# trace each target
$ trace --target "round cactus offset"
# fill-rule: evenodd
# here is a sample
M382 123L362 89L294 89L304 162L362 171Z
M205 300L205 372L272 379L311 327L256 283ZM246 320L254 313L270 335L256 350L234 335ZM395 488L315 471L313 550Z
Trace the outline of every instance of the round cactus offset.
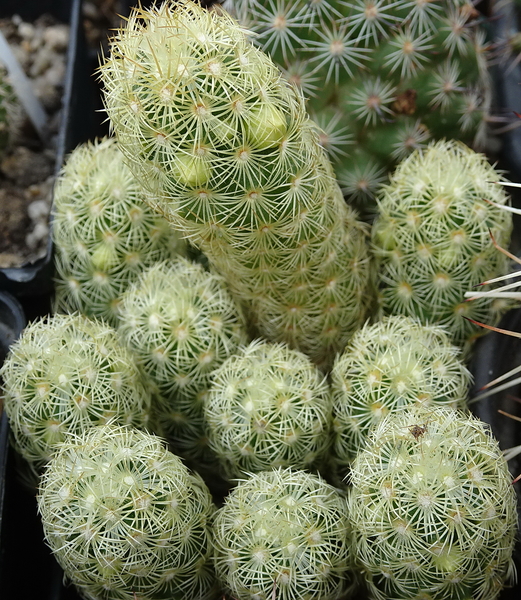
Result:
M101 68L107 110L119 143L137 177L149 193L149 201L208 257L209 261L224 276L235 296L244 302L260 335L271 341L284 342L308 354L317 363L327 363L363 322L370 307L370 276L365 227L355 219L354 213L346 206L328 160L319 143L316 127L307 116L304 98L285 80L269 58L248 42L241 27L221 10L208 12L188 0L132 13L126 26L111 43L111 56Z
M229 294L221 277L208 272L200 265L179 257L170 263L159 263L144 271L136 283L129 288L122 298L119 330L127 344L133 351L140 366L157 391L154 403L154 421L175 450L196 464L205 463L216 458L209 450L202 404L209 387L212 374L247 338L242 313Z
M461 360L459 349L451 344L449 336L442 328L431 325L423 325L416 319L398 315L386 317L373 324L367 324L355 334L343 353L336 358L331 375L331 383L333 395L334 458L341 480L348 472L350 463L366 442L370 429L389 413L413 405L428 406L432 404L442 404L457 408L465 408L471 376Z
M304 471L281 468L252 475L238 484L227 497L224 505L217 512L214 525L215 563L218 577L235 600L268 600L275 597L284 600L331 600L343 597L350 585L349 572L351 562L345 497L319 477Z
M493 246L491 235L501 247L508 247L512 225L511 214L502 208L509 200L500 184L502 177L487 161L484 156L455 141L440 141L430 145L425 151L417 151L399 165L378 201L380 213L373 226L373 247L378 263L383 311L388 314L400 314L418 317L421 322L444 325L455 344L468 349L473 339L483 331L468 319L493 324L505 308L505 301L483 298L466 303L464 294L476 285L508 272L507 257Z
M324 128L324 145L337 163L337 174L344 192L361 208L374 210L373 194L378 188L385 170L431 140L443 137L457 139L469 144L482 144L485 138L487 114L491 95L487 69L484 31L479 29L479 14L468 0L432 0L428 1L390 0L356 0L349 2L333 0L226 0L225 7L237 16L244 26L256 34L251 39L268 53L291 81L303 89L313 116Z
M79 311L87 315L102 318L113 326L117 325L121 295L143 270L155 263L185 253L186 245L165 219L158 215L143 202L144 193L126 165L114 139L104 139L77 147L69 156L54 188L54 216L52 233L56 251L55 261L56 273L54 309L58 312L70 312Z
M358 455L353 464L351 473L352 493L349 497L349 516L352 529L353 556L374 600L458 600L465 597L480 600L494 600L514 571L512 555L517 530L516 498L506 461L486 425L473 416L449 408L433 407L427 409L418 407L389 415L373 429L369 443Z
M214 510L210 494L202 480L188 471L179 458L167 451L158 437L131 428L107 424L68 438L60 447L43 474L39 490L38 503L46 540L69 580L76 585L82 597L91 600L135 600L139 598L150 600L209 600L217 595L214 573L210 561L210 520Z
M3 379L4 405L9 420L15 447L37 472L50 459L58 443L62 442L69 433L79 433L83 430L110 420L143 428L148 425L151 402L151 397L130 351L120 342L114 329L100 322L90 320L78 314L68 315L56 315L33 322L24 329L20 338L11 347L0 373Z
M214 373L211 386L203 404L211 447L216 453L222 463L228 477L239 477L245 472L256 472L282 466L292 466L298 469L316 469L322 466L329 444L331 421L331 400L329 387L325 378L307 356L282 344L272 344L257 340L227 359L221 367Z

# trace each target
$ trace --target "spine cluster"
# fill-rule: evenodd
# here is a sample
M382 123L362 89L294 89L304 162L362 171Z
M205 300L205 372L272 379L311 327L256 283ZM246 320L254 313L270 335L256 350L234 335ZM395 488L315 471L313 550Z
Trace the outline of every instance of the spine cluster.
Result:
M502 177L488 162L486 157L457 142L450 140L433 143L423 152L417 151L399 165L378 201L379 213L372 230L373 249L377 259L383 311L388 314L399 314L417 317L421 322L438 324L446 327L454 343L467 349L480 330L470 319L493 324L505 308L505 302L483 298L469 302L465 302L465 293L486 280L508 273L507 257L495 249L492 238L502 247L508 247L512 225L511 214L502 208L509 200L501 185Z
M287 600L319 598L323 600L333 600L345 596L351 584L350 571L349 529L346 508L346 499L334 488L317 476L301 470L279 468L254 474L243 480L231 491L222 507L217 511L214 524L215 567L218 578L232 597L238 600L268 600L274 597Z
M208 451L207 436L203 413L203 403L210 384L212 373L247 340L243 315L228 292L221 277L206 271L201 265L179 257L170 263L159 263L144 271L136 283L129 288L122 298L119 332L126 343L133 351L139 364L156 391L154 403L154 418L161 432L179 453L197 463L207 463L216 458Z
M343 353L336 356L331 375L331 383L333 399L334 447L333 452L337 470L343 479L348 472L350 463L365 444L370 430L388 414L399 411L406 407L442 404L456 408L464 408L471 377L469 372L462 362L459 349L451 344L449 335L444 329L433 325L422 325L417 319L400 315L385 317L373 324L367 324L356 332Z
M218 596L214 572L211 565L210 524L214 509L209 491L200 478L190 473L179 458L168 451L156 436L129 428L107 424L68 438L61 446L43 474L38 497L38 506L41 516L46 540L64 571L66 578L76 585L82 596L90 600L134 600L138 598L162 599L209 600Z
M322 466L328 449L331 424L331 400L329 388L325 378L307 356L282 344L267 343L257 340L228 358L220 368L214 373L211 386L203 404L209 436L210 445L219 457L228 477L238 477L247 472L257 472L271 468L292 466L298 469L315 469Z
M271 59L248 42L241 27L227 15L219 11L207 12L188 0L175 4L167 3L146 11L134 11L125 27L111 43L111 56L101 68L107 110L121 148L138 179L149 192L148 201L197 246L224 277L235 296L245 303L260 334L272 341L283 341L309 355L318 363L326 363L347 341L355 329L364 321L369 305L369 262L366 244L366 231L344 201L329 162L318 141L316 126L308 118L303 97L283 79Z
M86 315L102 318L115 327L118 323L121 295L143 270L155 263L185 253L185 244L164 219L149 208L143 201L143 193L130 168L126 165L114 139L104 139L79 146L70 154L55 184L53 208L54 214L52 233L56 251L55 262L56 274L54 308L58 313L79 311Z
M13 344L0 372L3 382L4 403L16 449L38 473L48 461L58 445L71 433L79 434L93 426L111 421L144 429L148 424L151 407L151 397L131 353L119 340L115 330L101 322L90 320L78 314L58 315L34 321L24 329L20 338Z
M411 600L419 598L446 599L471 598L479 600L494 600L514 572L512 554L517 528L516 498L506 461L486 425L476 418L452 409L433 406L429 408L419 407L389 415L376 426L366 448L360 452L353 464L351 475L352 491L349 497L349 518L352 531L352 549L356 562L355 568L361 573L374 600L398 599Z

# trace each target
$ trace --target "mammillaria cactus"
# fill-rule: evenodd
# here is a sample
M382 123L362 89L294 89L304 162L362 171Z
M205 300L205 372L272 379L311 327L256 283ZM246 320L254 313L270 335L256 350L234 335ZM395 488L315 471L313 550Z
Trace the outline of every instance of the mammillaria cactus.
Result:
M155 422L176 451L198 464L210 460L202 404L209 387L211 375L247 338L242 313L229 294L221 277L205 271L201 265L179 257L170 263L159 263L144 271L136 283L129 288L122 298L121 308L120 333L135 355L142 369L157 389L154 405Z
M164 219L149 208L142 200L143 192L124 161L114 139L104 139L79 146L69 155L54 188L53 238L56 249L55 263L56 277L54 309L59 312L79 311L87 315L103 318L113 326L117 326L119 306L121 295L143 270L155 263L184 253L186 245Z
M455 141L440 141L430 145L425 151L417 151L399 165L378 201L380 213L373 226L373 245L378 264L383 311L388 314L416 316L421 322L445 325L455 345L469 347L470 343L479 332L479 327L467 319L493 323L506 303L483 298L469 302L465 302L465 293L476 285L507 272L507 257L497 251L492 242L492 237L503 247L508 247L512 223L511 214L500 207L509 201L501 185L502 176L489 164L484 156Z
M156 436L127 427L106 424L69 437L64 441L44 472L39 489L38 504L46 539L68 580L75 584L82 597L91 600L134 600L141 597L150 600L208 600L216 596L215 576L210 561L210 520L214 509L209 491L199 477L190 473L179 458L168 451Z
M215 564L218 577L235 600L268 600L275 597L284 600L308 600L312 599L331 600L343 597L350 586L350 574L349 531L345 497L337 490L323 481L320 477L301 470L279 468L258 473L240 481L227 497L224 504L217 512L214 524Z
M248 42L241 27L221 10L209 12L186 0L132 13L125 28L112 40L110 57L101 68L107 110L119 144L137 177L149 193L148 201L204 252L213 266L225 277L234 295L245 303L258 332L270 341L283 342L308 354L317 363L327 363L365 319L370 306L369 265L364 226L356 220L353 212L346 206L326 156L318 141L316 127L306 115L304 98L284 79L268 57Z
M148 425L151 400L150 392L145 388L142 377L129 350L120 342L114 329L100 322L90 320L78 314L68 315L56 315L34 321L25 328L21 336L11 347L0 373L3 379L4 405L9 420L15 447L37 474L54 453L57 444L63 441L68 433L78 433L87 428L112 420L118 423L144 428Z
M291 466L298 469L315 469L322 466L329 444L331 421L331 398L328 384L324 376L307 356L282 344L274 344L257 340L228 358L213 375L212 383L203 403L210 444L222 463L228 477L238 477L247 472L257 472L280 466Z
M225 5L253 35L252 40L268 53L289 79L301 87L306 95L312 115L325 127L325 146L333 157L337 155L337 175L346 194L356 202L372 205L371 196L378 187L384 171L430 140L443 137L458 139L470 144L475 140L483 142L486 116L490 102L490 89L483 32L478 27L478 13L468 0L439 0L423 1L393 0L316 1L296 0L228 0Z
M352 492L349 497L349 517L352 529L352 549L358 568L366 581L372 599L379 600L409 600L423 598L434 600L454 600L465 598L480 600L494 600L513 572L512 553L517 530L516 498L506 461L486 425L471 415L443 407L418 408L387 415L373 430L369 444L357 455L351 471Z
M469 372L461 360L459 349L451 344L449 336L442 328L432 325L422 325L417 319L398 315L386 317L373 324L367 324L355 334L342 354L337 355L331 374L331 386L333 395L334 453L336 468L345 477L351 462L365 443L370 429L389 413L413 405L427 406L440 403L457 408L464 408L471 377Z

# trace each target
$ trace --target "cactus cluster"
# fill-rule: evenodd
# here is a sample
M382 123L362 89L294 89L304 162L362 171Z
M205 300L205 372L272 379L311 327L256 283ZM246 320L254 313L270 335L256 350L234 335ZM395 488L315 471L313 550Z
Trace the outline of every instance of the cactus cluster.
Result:
M365 229L346 205L326 155L318 141L316 127L306 114L304 98L284 79L270 58L249 43L240 25L222 11L207 12L188 0L132 13L125 28L111 42L111 55L101 68L106 108L119 144L137 178L148 191L148 201L200 249L225 278L234 295L244 303L259 334L274 342L285 342L311 356L318 363L327 363L363 322L370 304L370 275Z
M446 137L461 140L466 143L483 142L490 99L490 87L487 69L484 31L479 28L479 14L469 0L433 0L429 1L387 0L322 1L290 0L228 0L225 5L253 35L252 41L268 52L289 80L300 86L306 95L311 113L324 129L323 142L333 158L337 157L337 174L345 194L360 206L374 208L370 198L378 188L385 171L430 140Z
M350 568L351 564L349 540L350 535L346 509L347 501L338 491L319 477L302 470L279 468L254 474L240 481L227 497L223 506L217 511L214 522L215 567L218 576L231 596L237 600L268 600L272 598L287 600L319 598L323 600L334 600L344 596L351 586Z
M228 477L238 477L247 472L257 472L277 467L293 467L299 469L315 469L323 465L328 450L331 424L331 400L329 388L325 378L307 356L282 344L275 344L256 340L249 345L228 358L214 373L211 386L203 404L209 438L210 447L216 452Z
M102 318L112 325L117 326L121 295L143 270L155 263L185 253L186 245L164 219L149 208L143 201L143 193L112 137L78 146L68 157L54 187L53 218L52 234L56 250L55 263L56 272L54 310L58 312L70 312L79 311L86 315Z
M151 397L130 351L119 340L116 332L112 327L77 314L56 315L34 321L24 329L20 338L12 345L0 372L3 382L4 404L9 421L15 447L38 474L54 453L57 445L65 440L66 436L112 420L118 423L144 428L148 425L151 406Z
M336 470L344 478L351 462L365 444L370 430L388 414L412 405L427 407L433 404L442 404L456 408L465 408L471 376L460 358L459 349L451 344L449 336L442 328L432 325L423 325L416 319L400 315L385 317L373 324L367 324L356 332L343 353L337 355L331 374L331 384L333 400L334 445L333 451Z
M179 257L169 263L159 263L145 270L136 282L122 295L119 331L123 339L135 354L138 363L156 391L154 403L154 421L175 450L198 463L207 463L213 458L208 451L207 437L202 406L209 387L212 374L247 339L242 313L229 294L221 277L206 271L200 264Z
M517 528L516 496L506 462L496 441L485 424L472 416L447 407L414 408L389 415L374 428L368 445L358 455L353 464L350 477L352 492L349 497L349 518L352 531L352 554L374 600L401 599L455 600L465 598L480 600L494 600L514 572L512 554Z
M190 473L179 458L168 451L156 436L127 427L105 424L65 440L43 474L39 489L38 502L46 539L66 576L87 600L133 600L137 598L189 600L209 600L216 597L217 589L211 561L210 524L214 509L210 493L200 478Z
M495 249L492 239L505 248L509 244L512 222L511 214L502 207L510 201L500 184L503 176L489 164L487 158L455 140L433 142L424 152L416 151L399 165L378 200L379 213L372 230L374 253L377 258L382 306L384 313L414 316L424 323L438 324L446 327L454 343L467 349L480 330L470 319L490 323L494 323L505 306L505 301L483 298L466 303L464 293L483 282L508 272L507 257Z

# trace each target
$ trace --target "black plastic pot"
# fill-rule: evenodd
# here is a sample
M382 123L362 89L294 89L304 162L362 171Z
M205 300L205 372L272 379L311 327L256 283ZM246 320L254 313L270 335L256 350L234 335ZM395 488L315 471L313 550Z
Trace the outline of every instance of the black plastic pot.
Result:
M59 170L67 153L80 143L87 140L91 134L94 117L91 100L91 89L81 15L82 0L0 0L0 17L7 17L17 14L24 20L31 21L43 14L50 14L61 22L70 24L70 35L66 67L66 72L58 138L55 171ZM49 238L46 256L32 263L16 268L8 268L0 269L0 291L8 291L19 299L29 312L43 314L47 308L49 295L52 289L52 244Z

